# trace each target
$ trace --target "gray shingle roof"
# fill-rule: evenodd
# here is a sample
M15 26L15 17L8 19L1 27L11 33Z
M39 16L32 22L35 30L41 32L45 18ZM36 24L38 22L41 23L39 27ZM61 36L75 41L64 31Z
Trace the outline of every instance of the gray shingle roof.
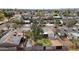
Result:
M19 45L21 39L21 36L13 36L11 38L10 40L11 40L11 42L7 42L5 41L8 35L9 36L11 34L12 36L13 32L10 31L0 39L0 45L2 45L2 44L5 45L5 44L8 44L6 45L7 46L7 45ZM4 41L5 41L5 42Z

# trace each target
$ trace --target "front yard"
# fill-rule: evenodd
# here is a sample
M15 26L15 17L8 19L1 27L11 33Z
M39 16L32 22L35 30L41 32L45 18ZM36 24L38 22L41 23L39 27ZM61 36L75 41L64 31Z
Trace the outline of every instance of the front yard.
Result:
M51 44L50 40L46 38L41 38L43 39L38 39L36 40L36 44L42 46L51 46Z

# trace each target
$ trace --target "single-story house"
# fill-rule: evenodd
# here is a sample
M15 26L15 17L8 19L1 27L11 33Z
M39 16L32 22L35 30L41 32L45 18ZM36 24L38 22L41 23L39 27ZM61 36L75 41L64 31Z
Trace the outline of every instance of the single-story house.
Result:
M11 34L13 36L9 36L11 32L10 30L10 32L3 36L0 40L0 48L3 48L3 47L6 48L4 47L8 48L8 49L13 47L17 49L17 47L20 43L22 36L18 35L15 36ZM6 50L5 48L4 50ZM0 49L0 50L1 50L2 49Z
M44 33L43 32L44 36L45 37L49 39L53 39L57 38L57 37L53 31L52 28L46 27L44 29L43 27Z

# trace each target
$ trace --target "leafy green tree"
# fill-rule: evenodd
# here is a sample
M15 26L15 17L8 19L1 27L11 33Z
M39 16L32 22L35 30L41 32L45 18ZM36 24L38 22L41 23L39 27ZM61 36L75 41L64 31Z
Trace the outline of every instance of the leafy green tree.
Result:
M32 37L32 33L29 29L28 31L24 32L24 36L28 39L31 39Z
M4 11L4 13L5 17L9 17L7 18L14 17L12 16L16 13L12 12Z
M44 12L40 11L37 11L36 14L36 16L44 16Z
M54 19L54 25L55 23L56 27L60 25L58 24L61 24L60 20L58 19Z
M23 19L22 19L18 17L15 18L9 21L13 22L11 23L23 24L24 23Z
M43 33L43 31L41 27L39 26L40 24L37 20L33 20L33 24L32 24L31 28L33 35L33 39L38 39L39 38L40 39L42 37Z

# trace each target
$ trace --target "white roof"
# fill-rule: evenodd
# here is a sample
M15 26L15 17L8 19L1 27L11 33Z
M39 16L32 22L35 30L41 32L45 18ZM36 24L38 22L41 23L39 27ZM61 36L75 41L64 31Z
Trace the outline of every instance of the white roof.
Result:
M48 30L50 31L44 31L44 34L53 34L55 32Z
M77 25L79 25L79 23L74 24Z
M44 32L44 34L48 34L48 32Z
M54 32L53 33L52 28L46 27L45 28L41 28L43 29L45 34L53 34Z
M46 26L56 26L53 24L48 24L50 23L46 24Z
M73 36L79 37L79 33L72 33Z
M24 20L24 22L30 22L30 20Z
M53 16L53 18L62 18L59 16Z

